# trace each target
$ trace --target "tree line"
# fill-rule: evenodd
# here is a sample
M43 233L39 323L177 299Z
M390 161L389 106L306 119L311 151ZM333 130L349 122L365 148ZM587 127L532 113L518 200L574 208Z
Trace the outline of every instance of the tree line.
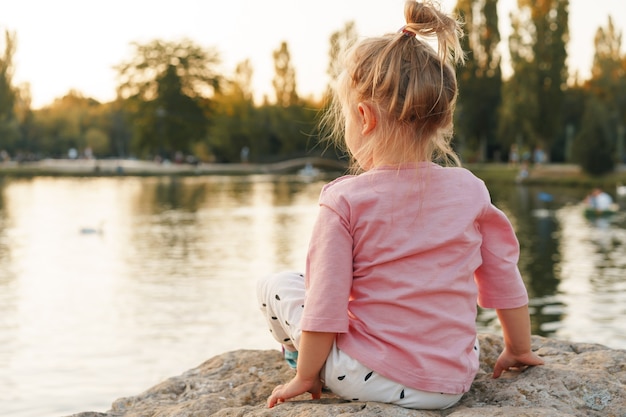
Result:
M274 97L255 103L251 87L254 70L249 60L239 63L232 75L219 74L220 54L215 48L205 48L188 39L177 41L154 40L144 44L134 43L132 58L117 65L117 92L115 101L102 103L73 90L42 109L32 110L28 85L15 86L13 82L13 59L18 35L7 30L0 60L0 152L0 157L22 160L67 157L69 148L86 157L145 158L178 161L234 162L244 159L255 162L265 162L312 154L341 159L343 155L325 145L317 124L328 94L317 100L299 96L287 42L282 42L274 52ZM497 0L458 0L455 11L464 20L466 64L457 68L460 92L456 111L454 147L465 162L506 161L516 156L531 163L538 149L547 161L578 163L590 174L599 175L612 171L617 163L625 163L624 139L626 120L626 56L622 51L622 36L609 17L606 26L598 28L595 37L595 54L589 79L583 79L567 70L567 49L569 38L569 0L518 0L518 10L510 15L512 35L503 42L498 27ZM339 52L358 38L355 22L349 22L330 36L328 63L329 85L337 77ZM500 44L507 42L510 56L510 74L504 74Z

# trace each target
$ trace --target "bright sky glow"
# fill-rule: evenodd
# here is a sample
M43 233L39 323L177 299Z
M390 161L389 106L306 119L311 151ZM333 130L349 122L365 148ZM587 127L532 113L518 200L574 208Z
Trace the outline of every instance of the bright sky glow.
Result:
M273 98L271 83L274 74L272 55L283 40L287 42L296 73L298 94L302 96L318 96L328 82L327 75L329 40L332 33L343 28L346 22L354 21L359 35L367 36L393 32L403 25L403 0L264 0L213 1L205 0L111 0L104 2L77 0L16 0L4 2L0 15L0 50L4 50L4 30L17 33L14 84L30 83L34 109L43 106L75 89L87 96L103 101L114 100L116 83L114 66L131 57L130 42L146 43L156 39L175 41L188 37L200 46L217 48L222 58L222 73L227 76L232 74L237 63L250 58L254 70L253 89L258 99L265 95ZM626 27L626 2L622 0L570 0L570 30L569 61L570 69L578 69L583 78L588 76L593 56L593 39L598 26L607 27L609 14L622 33ZM515 8L516 0L500 0L499 11L502 38L507 37L510 30L508 15ZM445 10L452 10L457 0L441 0Z

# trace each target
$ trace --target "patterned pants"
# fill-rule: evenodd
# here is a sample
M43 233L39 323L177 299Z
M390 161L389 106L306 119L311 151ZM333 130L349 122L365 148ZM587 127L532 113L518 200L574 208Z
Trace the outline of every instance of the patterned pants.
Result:
M373 401L394 404L407 408L420 409L446 409L457 403L464 394L450 394L427 392L406 387L383 376L366 367L339 349L335 343L321 372L321 378L327 388L342 398L355 401ZM302 331L300 325L304 304L305 288L303 275L295 272L283 272L265 277L258 282L257 295L260 308L267 320L271 332L276 341L284 345L287 349L298 350ZM474 352L479 355L478 341L476 341Z

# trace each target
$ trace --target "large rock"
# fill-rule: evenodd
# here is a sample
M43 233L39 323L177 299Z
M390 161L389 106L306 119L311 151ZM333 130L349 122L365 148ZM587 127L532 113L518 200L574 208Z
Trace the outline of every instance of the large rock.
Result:
M491 371L503 344L501 337L487 334L479 336L481 348L481 367L471 389L455 407L444 411L426 411L412 410L381 403L344 401L329 393L320 400L310 401L308 394L270 409L266 408L265 401L275 386L290 380L294 371L284 362L279 351L238 350L217 356L179 376L173 377L136 396L117 399L107 413L83 412L72 417L169 417L284 416L347 417L352 415L360 417L376 416L419 417L447 416L452 417L484 417L495 416L518 417L601 416L626 417L626 351L610 349L601 345L573 343L533 336L533 348L545 361L545 365L528 369L522 372L508 372L498 379L492 379Z

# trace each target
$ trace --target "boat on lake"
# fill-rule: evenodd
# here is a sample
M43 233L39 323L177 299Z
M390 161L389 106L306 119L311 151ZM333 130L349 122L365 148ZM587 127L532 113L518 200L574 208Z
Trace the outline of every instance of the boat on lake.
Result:
M307 163L303 168L298 171L298 175L300 179L307 181L311 181L319 177L321 173L320 169L314 167L311 163Z
M600 188L596 186L587 196L584 201L585 205L585 209L584 213L587 218L597 218L611 216L619 211L619 205L614 202L612 197Z
M619 210L618 204L612 203L608 208L600 210L590 207L586 206L584 209L584 213L585 217L593 219L593 218L610 217L616 214Z

